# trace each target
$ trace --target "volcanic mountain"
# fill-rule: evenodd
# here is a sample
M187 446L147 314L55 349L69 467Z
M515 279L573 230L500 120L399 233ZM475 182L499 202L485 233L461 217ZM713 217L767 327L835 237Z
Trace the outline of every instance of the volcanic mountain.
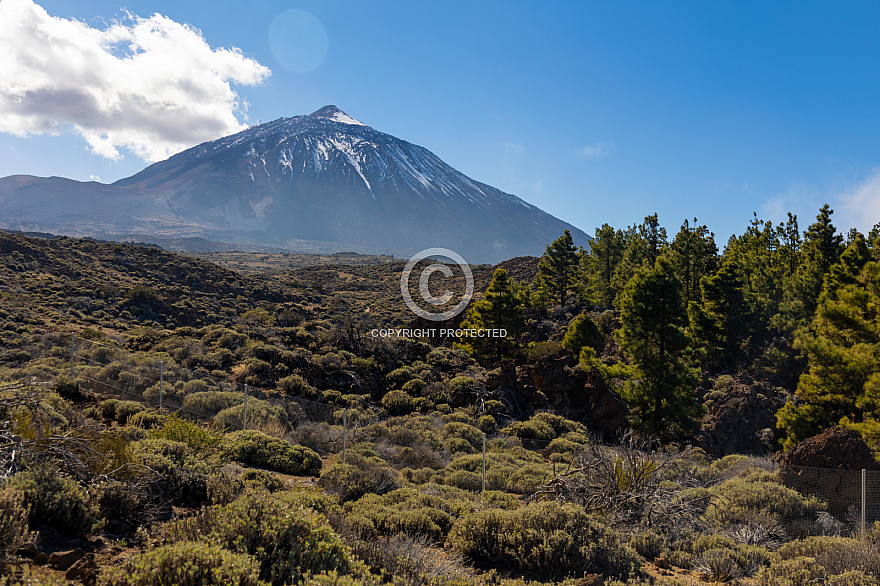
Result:
M465 176L426 149L368 127L331 105L309 115L275 120L186 150L111 185L58 178L15 176L0 179L0 227L81 235L139 234L172 237L202 237L208 239L302 251L310 243L327 243L339 249L408 255L431 246L453 249L470 262L493 263L516 256L540 255L547 244L569 229L577 244L588 245L585 233L516 197Z

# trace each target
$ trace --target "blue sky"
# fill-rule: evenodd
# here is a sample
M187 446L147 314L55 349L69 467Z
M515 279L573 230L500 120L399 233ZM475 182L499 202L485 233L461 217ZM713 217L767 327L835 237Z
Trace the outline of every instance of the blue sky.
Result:
M127 147L125 137L139 135L133 119L165 118L156 108L140 117L123 112L139 102L123 100L97 130L86 127L95 119L52 99L36 114L48 120L10 114L22 73L0 59L0 162L0 175L29 174L111 182L142 169L147 159L211 138L216 129L246 124L309 113L331 103L372 127L425 147L467 175L517 195L590 233L603 222L623 228L656 211L672 235L687 217L708 225L720 243L744 230L753 215L778 221L792 210L806 228L824 201L833 205L837 227L867 230L880 219L880 12L878 2L405 2L381 1L228 2L144 0L42 0L36 3L55 19L77 19L83 37L119 22L126 26L160 13L165 27L188 24L210 49L185 39L173 59L147 61L152 78L161 78L164 67L217 60L219 73L182 98L155 80L141 83L139 70L97 66L88 84L137 87L142 99L174 104L177 112L163 134L145 132L143 140ZM22 31L8 26L0 43L21 42ZM32 0L0 0L0 9L23 6ZM205 57L220 48L240 50L240 54ZM64 68L49 75L50 85L66 75ZM247 113L230 105L247 101Z

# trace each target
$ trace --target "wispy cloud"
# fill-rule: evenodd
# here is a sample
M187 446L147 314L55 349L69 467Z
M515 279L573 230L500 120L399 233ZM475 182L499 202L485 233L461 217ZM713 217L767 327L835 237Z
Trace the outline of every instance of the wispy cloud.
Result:
M525 153L525 148L523 144L511 141L504 142L504 154L509 156L510 155L517 155Z
M757 211L759 219L777 222L783 222L787 220L787 214L790 212L798 216L799 223L802 229L812 222L822 204L821 197L814 188L804 182L793 182L786 191L778 194L766 200Z
M615 148L613 144L600 142L594 145L590 145L577 149L577 153L580 157L587 158L593 158L607 156Z
M852 227L856 228L864 234L868 233L876 223L880 222L880 168L875 168L868 177L850 188L839 193L835 199L836 205L835 209L838 213L838 219L835 223L843 232Z
M0 0L0 131L25 136L29 134L74 132L82 135L94 153L110 159L119 159L121 147L148 161L158 161L195 144L240 130L244 127L236 116L244 116L247 105L230 84L259 85L271 72L253 59L244 57L239 49L211 49L199 30L157 14L147 19L132 15L99 31L82 22L53 17L31 0Z

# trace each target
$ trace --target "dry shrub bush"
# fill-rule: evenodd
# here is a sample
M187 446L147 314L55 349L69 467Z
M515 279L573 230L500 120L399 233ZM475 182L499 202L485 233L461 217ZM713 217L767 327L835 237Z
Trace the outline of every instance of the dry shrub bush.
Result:
M343 502L357 499L368 493L383 494L399 488L402 483L402 477L397 471L389 467L367 459L356 459L357 463L349 464L337 463L330 466L324 470L318 482L318 486L324 490L336 496Z
M56 471L49 468L39 468L19 473L9 480L7 488L22 495L25 503L30 509L29 518L29 525L33 530L40 526L52 527L63 535L73 537L90 535L101 527L100 513L95 503L89 496L86 490L71 478L60 476Z
M101 574L99 585L105 586L266 586L259 578L259 565L255 559L247 555L233 553L219 546L195 542L184 542L162 546L135 556L119 566L109 568Z
M0 559L13 552L24 542L28 534L28 521L29 509L26 503L23 493L8 486L4 486L0 491Z
M629 544L644 558L649 561L653 561L657 557L661 556L670 547L666 537L654 531L648 530L649 531L640 532L636 534L630 539Z
M712 498L708 490L700 487L691 451L671 452L660 450L656 441L643 439L631 434L625 434L617 447L590 444L577 454L570 466L537 490L531 499L575 504L590 512L601 516L616 527L624 527L633 533L650 529L660 531L675 539L692 531L705 529L705 511Z
M353 552L369 566L380 567L391 575L403 579L407 585L424 586L437 584L439 579L444 583L449 579L466 581L464 583L473 583L473 572L468 568L462 555L456 552L445 552L432 543L430 539L423 535L398 534L389 538L367 541L358 540L353 546Z
M288 432L287 437L291 442L307 447L320 453L326 453L330 451L332 446L332 432L329 424L322 422L318 422L307 421L299 424L292 430Z
M200 541L221 546L235 553L251 555L259 562L259 578L276 586L300 581L306 573L327 570L349 571L353 564L348 550L327 523L324 517L312 510L303 508L281 496L270 496L262 492L245 495L229 504L204 509L199 515L171 523L163 529L165 537L172 541Z
M459 519L450 533L447 542L455 550L475 560L492 561L514 566L539 578L555 580L592 573L625 580L634 575L640 564L637 552L621 542L616 533L598 518L587 514L583 509L575 506L544 502L532 504L514 511L494 510L480 511Z

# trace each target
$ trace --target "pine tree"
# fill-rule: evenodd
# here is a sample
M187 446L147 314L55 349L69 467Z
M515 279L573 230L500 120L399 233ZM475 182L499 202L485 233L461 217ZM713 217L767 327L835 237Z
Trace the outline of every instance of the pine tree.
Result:
M461 325L461 329L474 330L484 330L504 329L507 333L507 337L463 337L460 346L470 353L489 358L499 359L511 356L519 347L518 339L525 330L526 325L523 313L524 301L519 290L510 279L504 269L497 269L494 273L490 284L486 291L484 298L471 304Z
M683 285L683 301L686 308L691 301L700 301L701 297L700 281L705 275L713 273L716 269L718 252L714 239L714 234L710 232L706 226L697 226L697 218L693 218L693 226L686 219L670 246L670 258Z
M692 393L697 383L697 372L686 364L683 357L689 345L689 339L685 332L686 316L681 299L682 287L670 262L661 255L653 266L640 269L627 284L621 296L621 313L620 344L633 361L638 370L637 379L628 383L624 391L625 397L631 408L634 426L649 433L665 436L696 429L703 408Z
M824 278L832 266L839 261L842 250L842 235L836 233L836 229L831 221L832 210L826 203L820 210L816 222L811 225L805 233L796 272L786 282L783 301L781 305L782 318L788 329L792 330L807 324L812 318L816 310L821 292Z
M726 261L715 275L703 277L700 283L703 305L691 301L688 310L690 325L689 332L695 344L705 352L704 366L717 369L724 369L734 374L745 357L750 333L749 322L749 308L745 299L740 268L734 261Z
M871 260L871 252L863 238L858 236L840 257L840 263L831 268L820 298L815 318L808 329L801 332L796 341L808 356L808 371L801 375L796 391L797 401L787 403L777 414L777 426L786 432L786 449L832 425L841 424L861 430L864 438L866 430L878 431L877 414L880 407L880 298L880 263ZM880 437L865 437L875 447L880 446Z
M577 248L574 244L569 230L565 230L563 235L547 246L546 250L539 263L539 273L552 295L558 300L560 305L565 305L566 298L573 289L577 279L580 260Z
M618 292L613 282L615 270L622 259L624 250L626 245L624 233L620 230L616 230L606 223L596 229L594 237L590 244L590 251L584 256L583 263L585 272L587 295L590 300L605 307L611 307Z
M659 225L657 213L645 217L643 224L630 227L625 233L625 249L621 260L616 268L613 283L618 292L615 302L619 308L620 302L620 294L631 277L643 266L653 268L657 258L666 252L668 246L666 229Z

